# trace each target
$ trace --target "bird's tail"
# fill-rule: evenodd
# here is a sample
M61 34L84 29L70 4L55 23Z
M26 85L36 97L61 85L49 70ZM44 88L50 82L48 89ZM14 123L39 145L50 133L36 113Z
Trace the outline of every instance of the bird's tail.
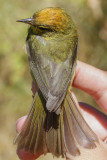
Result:
M65 153L67 152L74 156L79 155L80 153L79 146L83 146L81 147L92 149L90 148L95 148L96 146L95 142L99 142L96 136L87 124L82 116L72 95L70 91L68 91L64 100L61 107L61 111L60 115L56 115L53 111L52 113L48 112L46 108L45 109L46 103L46 102L39 89L39 91L36 94L33 101L29 114L23 126L21 131L15 140L15 143L19 144L18 145L18 150L23 149L28 152L34 153L35 155L39 155L40 153L44 153L50 152L54 155L58 157L60 156L64 157Z

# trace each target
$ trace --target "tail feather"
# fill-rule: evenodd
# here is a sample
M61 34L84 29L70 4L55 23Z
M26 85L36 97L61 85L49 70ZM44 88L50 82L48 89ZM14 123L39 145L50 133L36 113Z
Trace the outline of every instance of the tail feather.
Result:
M49 129L47 130L46 131L46 144L48 148L49 152L50 152L54 155L58 157L61 155L63 155L63 153L62 148L63 150L62 143L63 139L61 137L61 133L60 128L61 130L60 121L60 116L56 114L53 112L52 113L48 112L47 115L47 121L48 121L46 129Z
M71 116L72 125L74 134L77 141L80 145L86 148L92 148L96 147L95 142L98 142L98 138L97 137L90 127L88 125L84 119L80 111L79 112L79 108L77 106L76 102L75 102L73 97L71 93L69 92L67 97L66 98L69 105Z
M76 142L74 136L72 125L71 121L70 117L71 119L70 115L71 116L69 111L69 107L67 102L65 99L64 104L64 140L67 152L68 152L72 155L75 156L80 154L80 152L76 144Z
M57 113L47 111L46 106L46 102L39 89L39 91L36 94L33 101L32 106L27 119L23 126L21 131L17 137L14 143L18 143L18 150L23 149L28 152L34 153L36 155L40 154L41 152L45 154L45 153L50 152L54 155L58 157L60 156L64 157L66 153L67 152L74 156L81 154L80 153L79 145L85 148L91 148L89 149L96 147L95 142L99 142L96 136L86 123L79 110L70 92L68 91L64 100L61 107L61 111L60 115L55 114Z

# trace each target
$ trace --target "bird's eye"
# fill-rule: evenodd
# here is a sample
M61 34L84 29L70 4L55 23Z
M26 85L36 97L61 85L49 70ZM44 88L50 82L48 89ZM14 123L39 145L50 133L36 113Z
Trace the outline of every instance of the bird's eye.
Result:
M47 28L39 27L40 30L44 31L48 31L48 29Z
M54 30L48 27L43 27L39 26L39 28L41 31L48 32L53 32Z

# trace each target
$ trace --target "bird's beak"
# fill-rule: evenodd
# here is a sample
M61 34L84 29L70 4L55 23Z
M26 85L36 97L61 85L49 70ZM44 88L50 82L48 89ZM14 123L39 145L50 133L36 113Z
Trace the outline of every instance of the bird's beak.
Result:
M26 23L32 25L33 23L33 18L29 18L25 19L18 20L15 22L19 22Z

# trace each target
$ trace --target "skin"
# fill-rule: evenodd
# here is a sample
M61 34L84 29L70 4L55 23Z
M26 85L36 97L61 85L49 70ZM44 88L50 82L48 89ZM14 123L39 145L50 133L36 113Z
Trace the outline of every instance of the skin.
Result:
M78 61L77 64L76 72L73 83L73 86L84 91L92 96L105 113L107 113L107 72L101 70L91 66L82 62ZM81 111L85 119L89 125L100 139L107 145L107 116L95 109L91 106L89 104L81 103L80 104ZM22 150L18 151L17 152L17 153L20 159L23 160L33 160L39 157L40 156L36 157L33 154L25 152ZM19 132L27 116L25 116L16 121L16 128L17 132ZM37 88L36 87L34 83L33 85L32 89L33 93L35 93Z

